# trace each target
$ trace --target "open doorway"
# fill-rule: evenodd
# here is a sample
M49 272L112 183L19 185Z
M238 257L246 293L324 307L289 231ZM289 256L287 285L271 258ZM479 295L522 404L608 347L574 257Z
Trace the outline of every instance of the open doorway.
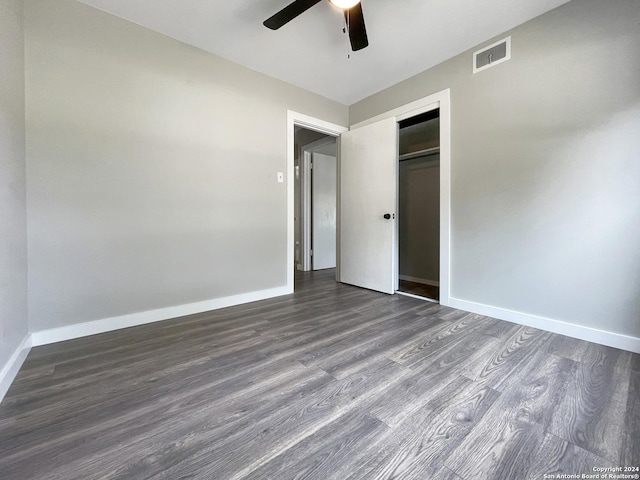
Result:
M295 224L299 219L299 215L296 211L296 172L295 163L296 155L299 149L296 145L295 138L295 131L299 127L333 137L337 139L349 129L345 126L336 124L291 110L287 110L287 172L286 176L287 190L287 280L286 289L293 294L296 288L295 283L296 272L301 272L296 269L295 252L296 229ZM332 278L338 278L339 273L339 252L337 252L337 265ZM338 215L337 222L339 231L339 224L340 220Z
M295 269L299 272L305 272L336 269L337 224L337 140L335 136L313 130L300 126L294 126L294 259Z
M434 301L440 301L440 267L440 120L439 109L435 109L399 122L398 187L398 292Z

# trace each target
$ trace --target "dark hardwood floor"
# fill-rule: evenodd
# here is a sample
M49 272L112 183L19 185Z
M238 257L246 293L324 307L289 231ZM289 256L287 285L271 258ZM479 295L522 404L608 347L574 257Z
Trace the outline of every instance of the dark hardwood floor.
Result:
M543 479L545 474L592 474L594 467L640 466L640 359L637 355L397 295L389 296L333 282L333 271L298 274L296 294L278 298L41 347L33 349L0 407L0 479L15 479L337 479L503 480Z
M437 286L428 285L406 280L399 280L399 286L398 291L408 293L419 296L434 300L439 300L439 287Z

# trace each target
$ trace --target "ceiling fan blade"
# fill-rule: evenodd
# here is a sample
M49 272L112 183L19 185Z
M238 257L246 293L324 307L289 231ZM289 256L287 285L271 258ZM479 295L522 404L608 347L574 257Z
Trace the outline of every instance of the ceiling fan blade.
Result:
M296 0L284 8L263 22L263 25L269 29L276 30L306 11L321 1L322 0Z
M363 13L361 3L359 3L344 12L348 28L348 30L351 46L353 51L358 51L368 46L368 39L365 26Z

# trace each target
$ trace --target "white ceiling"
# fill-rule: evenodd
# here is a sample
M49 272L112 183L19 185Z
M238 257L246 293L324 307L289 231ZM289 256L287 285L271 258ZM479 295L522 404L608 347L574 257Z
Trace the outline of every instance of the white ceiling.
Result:
M271 31L262 25L263 21L288 4L292 0L79 0L82 2L250 68L324 96L346 105L350 105L385 88L431 67L501 33L568 1L560 0L361 0L370 46L358 52L350 52L348 39L342 32L343 14L326 0L318 4L277 31Z

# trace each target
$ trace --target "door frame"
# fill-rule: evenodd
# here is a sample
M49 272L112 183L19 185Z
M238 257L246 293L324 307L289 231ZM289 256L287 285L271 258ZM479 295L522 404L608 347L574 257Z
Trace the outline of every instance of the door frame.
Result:
M451 126L450 89L446 89L407 104L390 110L350 126L353 129L392 117L398 122L438 108L440 109L440 249L439 255L440 259L440 304L447 306L451 303L450 281L451 195L451 153L450 130ZM396 241L395 250L396 259L398 257L398 245ZM396 270L396 286L398 281Z
M294 140L295 130L295 126L299 126L311 130L317 131L335 137L338 143L338 152L339 150L339 136L350 129L345 126L336 124L304 114L287 109L287 164L286 169L287 177L286 181L287 185L287 275L286 289L289 293L293 293L294 289L294 247L294 214L295 216L294 203L295 153L295 144Z

